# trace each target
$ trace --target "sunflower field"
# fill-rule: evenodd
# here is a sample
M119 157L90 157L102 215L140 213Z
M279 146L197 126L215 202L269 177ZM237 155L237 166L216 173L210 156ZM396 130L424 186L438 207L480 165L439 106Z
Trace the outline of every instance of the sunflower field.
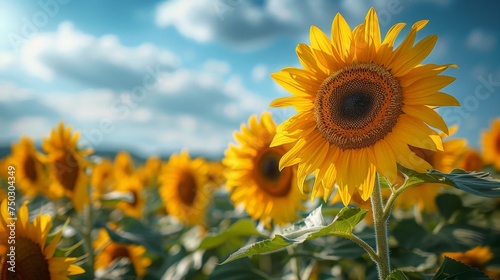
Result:
M0 279L349 279L500 279L500 117L489 124L489 129L482 132L480 150L472 149L465 139L453 136L460 127L447 125L437 108L461 105L453 94L440 91L456 79L442 73L457 65L424 63L436 44L437 34L416 41L417 33L427 25L428 20L420 20L405 29L405 23L397 23L381 34L378 13L372 7L359 25L348 24L340 13L335 15L329 35L315 26L310 27L310 44L298 44L296 51L300 67L287 67L271 75L274 81L289 93L272 101L269 107L293 107L294 115L278 124L269 110L252 116L234 133L233 142L227 144L223 158L213 159L193 156L186 148L167 157L151 156L144 161L136 160L125 149L112 156L101 156L79 144L81 133L62 121L44 136L40 148L27 136L12 144L10 154L0 161Z

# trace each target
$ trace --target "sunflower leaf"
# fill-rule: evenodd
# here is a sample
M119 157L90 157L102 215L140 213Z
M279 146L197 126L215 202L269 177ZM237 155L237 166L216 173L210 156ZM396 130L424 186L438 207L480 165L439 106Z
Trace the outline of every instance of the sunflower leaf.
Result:
M226 229L220 232L211 234L205 237L201 242L199 246L200 249L210 249L218 246L228 241L228 239L234 238L238 238L248 236L254 236L265 237L256 229L255 224L252 220L248 219L243 219L237 221Z
M470 279L485 280L491 279L481 271L475 268L450 258L445 257L444 261L436 274L432 279L433 280Z
M472 194L479 196L491 198L500 197L500 180L494 179L487 172L477 172L475 171L469 172L459 169L452 170L449 174L441 172L437 170L431 170L427 173L419 173L401 166L399 168L409 177L406 184L410 186L425 183L434 183L445 184Z
M321 213L321 206L316 209L305 219L301 222L284 231L283 235L276 234L273 238L257 242L243 247L229 256L222 264L224 264L248 256L259 254L269 253L280 250L292 245L302 243L307 240L311 240L320 237L329 235L344 236L350 236L354 227L363 219L368 211L357 208L352 208L344 207L330 224L326 224Z

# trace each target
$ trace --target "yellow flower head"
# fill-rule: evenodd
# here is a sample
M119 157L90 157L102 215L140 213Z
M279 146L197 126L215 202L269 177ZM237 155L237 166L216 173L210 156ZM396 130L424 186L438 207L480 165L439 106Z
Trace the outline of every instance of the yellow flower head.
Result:
M483 158L486 164L492 164L496 170L500 170L500 117L492 122L491 128L489 131L483 132L481 140L482 144Z
M429 125L448 133L447 125L431 106L460 105L456 98L439 91L452 82L455 78L438 75L452 65L421 64L433 48L437 40L437 35L428 36L415 44L416 33L427 24L426 20L416 22L398 47L393 46L397 36L406 24L400 23L392 26L382 40L376 12L372 7L368 12L363 23L351 29L340 13L336 15L332 24L331 39L314 25L310 31L311 45L299 44L296 51L303 68L289 67L271 75L275 81L293 95L272 101L271 106L280 107L293 106L298 113L279 125L272 146L289 143L294 146L280 160L280 169L298 163L299 187L303 189L302 183L307 175L313 173L316 177L315 191L322 187L328 190L326 197L337 183L343 204L347 205L355 191L359 192L363 200L367 200L372 193L376 172L394 182L397 177L397 163L422 173L431 168L430 164L418 157L410 150L409 145L434 151L443 149L440 137Z
M128 201L122 201L117 204L117 208L121 209L125 215L137 218L142 218L144 213L144 208L146 203L144 195L144 191L142 183L135 175L126 179L118 180L116 187L116 191L130 194L132 200Z
M191 159L185 150L179 154L173 154L166 165L162 168L162 173L159 178L161 185L159 192L168 213L176 218L181 222L187 225L203 225L204 221L205 211L208 205L211 194L210 190L207 186L207 166L205 161L201 158Z
M465 153L462 158L459 162L457 167L466 171L480 171L484 166L484 162L482 157L480 153L477 151L473 149L468 149Z
M15 167L16 177L16 184L25 195L29 197L33 197L45 191L48 177L42 161L43 157L36 149L32 140L27 137L22 137L20 141L12 146L12 154L6 162L10 165Z
M17 213L17 219L15 222L15 274L8 270L10 265L8 262L10 259L9 255L12 243L9 243L9 237L14 235L10 232L13 221L8 209L8 202L5 198L1 203L0 236L0 263L1 279L57 279L61 280L66 279L71 275L75 275L84 273L83 269L75 264L76 258L60 257L54 257L55 250L63 232L59 231L51 241L47 245L47 238L51 228L52 222L50 216L45 214L39 215L32 221L29 220L27 201L20 207Z
M51 183L47 192L47 196L51 198L57 198L65 196L71 199L77 212L81 212L84 205L89 203L89 198L87 186L88 178L85 173L85 169L89 164L86 158L91 152L91 150L80 150L76 147L79 136L78 132L72 134L71 127L67 127L61 122L56 128L52 130L50 137L44 140L42 145L44 150L47 154L47 163L49 168Z
M142 182L145 187L156 187L157 185L158 177L160 173L161 169L162 162L161 162L160 158L156 157L157 156L152 156L147 159L143 166L139 167L136 171L136 175L140 178Z
M100 229L98 237L94 240L93 245L97 252L98 252L95 259L94 266L96 270L105 269L111 264L123 258L127 258L132 265L136 274L139 278L145 275L147 268L151 263L151 259L144 256L146 252L146 247L139 245L122 244L114 242L110 239L108 234L105 229Z
M134 164L132 158L129 153L125 151L121 151L115 156L114 165L114 174L116 179L119 179L131 176L134 172Z
M297 211L303 209L302 201L306 198L300 192L297 186L296 167L288 167L281 170L278 169L279 161L286 152L289 145L273 147L269 147L276 131L276 125L272 119L271 114L266 112L261 115L260 122L255 115L251 116L248 122L248 126L242 124L239 133L235 132L234 136L239 145L230 144L225 153L224 164L227 168L226 174L227 180L226 186L231 190L231 199L236 205L241 204L252 218L259 219L267 225L272 221L277 224L285 224L297 220Z
M113 172L113 165L111 161L107 159L103 159L102 161L95 166L92 170L91 179L92 195L93 199L97 200L104 194L110 191L112 187L115 183L115 180Z

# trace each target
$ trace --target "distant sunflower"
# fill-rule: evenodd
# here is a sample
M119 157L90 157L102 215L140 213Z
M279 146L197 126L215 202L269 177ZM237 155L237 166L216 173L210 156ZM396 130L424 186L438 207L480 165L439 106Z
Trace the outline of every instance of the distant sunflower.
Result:
M483 156L484 161L489 164L493 164L493 165L496 170L500 170L500 118L493 121L491 125L491 129L489 131L483 132L481 140Z
M179 154L172 154L168 162L163 168L159 179L161 184L159 191L161 197L166 207L167 212L176 218L181 222L188 225L203 225L204 221L205 211L208 205L211 194L206 186L207 182L207 166L205 161L201 158L191 159L185 150Z
M151 263L151 259L144 256L146 252L146 247L139 245L121 244L112 241L105 229L100 229L98 237L93 241L93 245L97 252L98 252L95 258L94 266L96 270L104 269L108 267L113 263L125 257L132 264L135 273L139 278L145 275L148 267Z
M115 156L114 165L114 175L116 179L120 179L132 176L135 170L134 163L130 154L125 151L121 151Z
M298 163L298 181L301 189L305 177L313 172L323 188L331 190L336 182L343 202L346 206L357 189L364 201L372 194L376 172L394 182L397 178L397 163L419 172L425 172L431 168L430 164L415 156L408 145L434 150L442 150L441 138L428 124L445 132L449 130L440 115L429 106L460 105L456 98L438 91L452 82L455 78L438 75L452 65L420 64L432 50L437 40L437 35L428 36L414 45L416 33L427 24L426 20L416 22L400 45L394 49L394 42L405 24L399 23L393 26L382 41L376 11L371 7L363 22L352 30L340 14L335 15L332 25L331 39L315 26L311 26L310 35L311 45L299 44L296 49L299 60L304 69L289 67L271 75L275 81L293 95L288 97L278 98L270 104L275 107L294 107L298 113L279 125L272 146L289 143L294 146L280 160L280 169Z
M242 204L250 216L255 219L259 219L267 225L271 222L282 225L297 220L297 211L305 208L302 204L304 197L297 186L296 167L287 167L280 171L278 168L280 159L287 151L288 145L273 147L269 146L275 134L276 126L269 113L263 113L258 121L255 115L251 116L248 122L248 126L241 124L240 133L236 132L234 136L239 145L230 144L225 153L224 163L226 167L227 186L231 191L231 200L236 204Z
M88 165L86 158L91 152L91 150L81 150L77 148L77 143L79 136L78 132L72 134L71 127L67 127L61 122L57 128L53 129L49 138L44 140L42 145L44 150L47 154L47 161L51 177L51 183L47 192L47 196L56 198L65 196L71 199L77 212L81 212L84 205L89 203L89 198L87 186L88 178L85 173L85 169Z
M494 256L489 246L477 246L465 252L445 252L441 254L442 258L445 256L463 263L476 268L483 271L490 277L493 279L499 279L500 275L500 270L488 267L488 263Z
M115 190L119 192L123 192L127 193L131 195L131 201L122 201L117 204L117 208L121 209L125 215L137 218L143 218L144 208L146 203L144 195L144 191L143 186L141 180L135 176L125 179L118 180Z
M225 184L226 180L225 176L224 175L225 168L221 161L212 161L207 163L208 165L208 172L207 174L208 178L208 182L215 190L224 184Z
M147 159L143 166L141 166L137 169L135 173L141 180L145 188L155 187L157 186L158 178L159 175L161 171L161 166L162 164L161 159L155 156L152 156Z
M16 266L15 273L8 270L9 264L6 262L10 259L7 255L10 246L8 240L10 229L7 225L11 223L11 217L7 209L7 200L5 199L1 204L0 237L0 251L2 254L0 257L0 279L53 279L69 279L68 276L85 273L83 269L75 264L76 258L60 257L54 257L55 250L61 237L62 231L58 232L51 241L47 245L47 238L51 228L52 222L50 216L45 214L39 215L30 223L27 202L24 203L17 212L16 231L15 240L16 256L15 260Z
M112 187L115 183L115 180L113 172L113 166L112 162L108 159L104 159L93 167L90 181L92 189L92 198L97 201L102 195L110 191Z
M433 151L420 148L411 147L417 156L423 159L431 165L433 169L448 173L455 168L457 168L459 162L463 157L467 150L467 141L462 138L457 138L453 139L447 139L443 140L443 151ZM409 209L416 205L421 210L432 212L436 210L435 199L436 197L443 188L448 188L449 186L445 184L433 183L424 183L407 189L403 192L395 203L396 206L404 209ZM446 136L442 133L439 135L444 138Z
M12 153L8 161L9 165L14 165L17 179L16 184L25 195L29 197L33 197L45 190L48 176L42 162L43 157L36 149L32 140L27 137L22 137L20 141L12 146Z
M459 162L457 166L457 167L466 171L480 171L484 166L484 162L482 157L481 154L477 151L473 149L468 149L465 153L462 158Z

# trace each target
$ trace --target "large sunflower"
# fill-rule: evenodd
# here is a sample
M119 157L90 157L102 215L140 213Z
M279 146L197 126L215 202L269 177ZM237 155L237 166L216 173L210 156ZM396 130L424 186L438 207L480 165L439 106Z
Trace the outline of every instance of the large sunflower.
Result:
M491 129L483 133L481 140L482 144L483 158L485 162L489 164L493 164L493 165L496 170L500 170L500 118L492 122Z
M81 150L77 148L77 143L79 136L79 132L72 134L71 127L67 127L61 122L57 128L53 129L49 138L43 141L43 148L47 155L47 162L49 166L51 177L51 183L48 192L48 196L56 198L66 196L71 199L77 212L81 212L84 205L89 203L89 198L87 186L88 177L85 173L85 169L89 162L84 158L92 152L89 150Z
M11 266L9 254L12 243L9 243L9 237L12 236L10 224L13 222L9 213L6 199L3 199L1 206L0 233L0 279L53 279L69 279L68 275L75 275L84 273L83 269L75 264L76 258L60 257L54 257L54 253L57 245L61 237L62 231L59 231L54 237L48 245L47 238L51 228L52 222L50 216L45 214L39 215L31 222L29 219L28 207L26 202L21 206L17 213L17 219L15 223L15 273L8 269Z
M242 204L250 216L255 219L259 219L267 225L272 221L277 224L285 224L296 220L298 210L304 209L302 202L305 197L300 192L297 186L296 167L287 167L280 171L278 167L280 159L287 151L288 145L273 147L269 146L275 134L276 126L269 113L263 113L258 121L255 115L251 116L248 122L248 126L241 124L240 133L236 132L234 136L239 144L238 146L231 144L225 152L223 162L226 167L227 186L231 191L231 200L236 204Z
M42 162L43 157L36 149L32 140L27 137L22 137L18 143L12 145L12 153L7 161L9 165L13 165L15 168L17 181L16 184L25 195L29 197L34 197L39 193L44 191L47 183L47 174Z
M429 125L448 132L447 125L431 106L460 105L456 98L438 91L452 82L455 78L438 75L452 65L420 64L431 51L437 40L437 35L428 36L414 45L416 33L429 22L424 20L415 23L406 37L398 47L394 48L395 39L405 24L399 23L390 28L382 41L376 11L371 7L363 22L352 30L341 15L337 14L333 21L331 39L315 26L311 26L310 35L311 45L301 44L297 46L298 58L304 69L288 67L272 75L273 79L293 95L274 100L270 106L281 107L293 106L298 113L278 126L272 147L291 142L293 148L283 156L280 162L280 169L298 163L298 176L301 189L305 176L314 172L321 186L330 192L336 182L343 204L348 204L353 193L357 190L365 201L371 196L377 171L393 183L397 178L397 163L419 172L425 172L432 167L411 151L408 145L433 150L442 150L441 138Z
M140 245L120 244L112 241L105 229L100 229L98 237L93 242L94 247L98 253L96 256L94 264L96 270L108 268L113 263L125 257L132 264L135 273L138 278L140 278L145 275L147 268L151 263L151 259L145 257L146 249L145 247Z
M208 205L211 194L207 185L207 164L202 158L191 159L185 150L179 154L173 154L166 165L162 168L162 173L159 178L161 185L159 192L169 214L175 217L181 222L188 225L204 225L205 210Z

